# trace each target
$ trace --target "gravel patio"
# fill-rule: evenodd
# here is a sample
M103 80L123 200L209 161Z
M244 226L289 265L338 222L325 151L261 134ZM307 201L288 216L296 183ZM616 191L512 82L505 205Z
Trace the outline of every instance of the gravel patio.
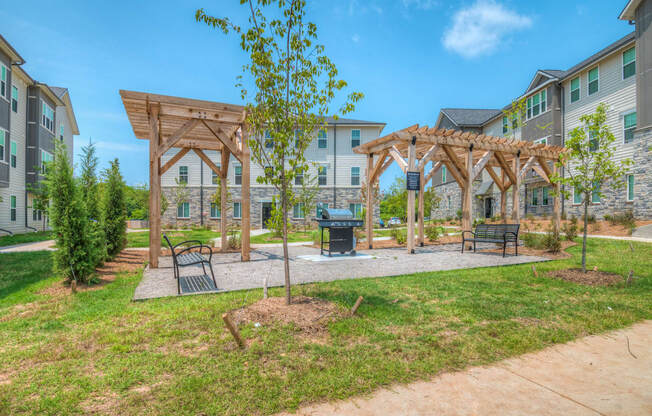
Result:
M434 246L416 247L416 254L410 255L403 248L369 250L359 251L356 257L346 256L320 261L311 260L319 257L319 250L308 246L290 246L291 265L290 263L292 284L331 281L345 279L392 276L421 272L508 265L545 261L547 258L523 255L503 257L496 253L481 252L475 253L470 252L460 253L460 243ZM264 279L268 278L268 287L283 286L283 267L282 248L278 247L252 249L250 262L240 262L240 253L215 253L212 260L217 286L217 293L262 287ZM135 291L133 300L141 300L172 296L177 296L177 284L173 274L171 257L160 257L158 269L146 268L141 282ZM181 276L203 274L200 267L181 268ZM478 244L478 249L495 247L490 244Z

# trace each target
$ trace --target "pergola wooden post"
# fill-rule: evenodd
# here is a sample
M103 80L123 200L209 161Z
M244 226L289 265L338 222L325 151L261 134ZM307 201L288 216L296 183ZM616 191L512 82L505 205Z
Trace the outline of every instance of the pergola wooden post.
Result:
M226 253L228 246L228 238L227 233L228 231L226 214L228 210L227 206L228 190L227 185L228 175L228 171L230 156L228 149L223 149L221 153L220 192L220 221L221 243L221 251Z
M470 230L472 221L473 182L484 170L489 174L501 193L501 214L506 220L507 191L512 187L514 205L512 215L515 222L520 220L518 191L520 183L528 170L533 169L550 184L551 170L547 162L558 160L560 154L567 150L561 147L466 132L456 130L421 127L415 125L361 145L355 148L354 152L369 155L367 170L367 189L373 186L379 175L393 162L397 163L404 174L415 169L415 164L418 160L421 187L418 207L419 223L419 244L424 242L422 227L425 206L422 197L426 184L441 166L445 166L463 191L463 230ZM414 218L414 191L408 191L408 233L407 244L408 252L414 252L415 223ZM434 163L430 171L426 176L424 169L429 160ZM554 210L555 218L559 218L559 201L555 201ZM380 154L377 163L373 162L373 154ZM372 238L368 238L368 247L372 248ZM500 176L494 170L495 166L501 169ZM521 167L521 158L525 159L525 164ZM368 201L367 210L372 205Z
M366 235L368 248L373 248L373 187L374 183L372 180L371 175L373 175L374 167L374 156L372 152L367 158L367 168L365 177L366 181L366 213L365 217Z
M250 153L247 145L248 131L244 123L246 116L245 108L237 105L121 90L120 94L136 138L149 140L150 205L150 267L157 269L161 246L161 176L191 150L199 156L221 179L221 215L222 249L226 247L227 220L226 215L227 175L230 155L241 161L243 171L241 191L242 225L242 261L249 261L250 207ZM215 150L221 153L221 169L202 150ZM161 157L171 148L179 148L178 152L161 167Z

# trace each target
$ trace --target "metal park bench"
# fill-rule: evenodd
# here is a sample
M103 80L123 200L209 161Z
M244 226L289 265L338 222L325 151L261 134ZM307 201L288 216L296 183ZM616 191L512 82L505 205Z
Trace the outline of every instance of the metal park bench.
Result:
M173 260L174 276L177 281L178 290L178 294L181 294L181 277L179 273L179 268L188 266L201 265L203 270L203 276L193 276L183 277L184 281L184 286L188 286L189 290L195 292L210 290L215 290L217 286L211 262L212 256L212 249L208 246L203 244L198 240L193 240L185 241L173 246L165 233L163 235L171 253ZM211 287L205 267L207 263L211 272L213 286ZM178 248L190 243L195 244L177 251ZM208 259L203 253L204 249L208 249ZM199 249L199 252L190 250Z
M513 243L515 248L515 255L518 256L518 240L519 224L480 224L476 226L474 233L471 231L463 231L462 236L462 254L464 251L465 242L473 242L473 250L476 251L476 242L482 242L502 244L503 248L503 258L505 255L506 247L508 243ZM467 233L471 235L471 237L466 237Z

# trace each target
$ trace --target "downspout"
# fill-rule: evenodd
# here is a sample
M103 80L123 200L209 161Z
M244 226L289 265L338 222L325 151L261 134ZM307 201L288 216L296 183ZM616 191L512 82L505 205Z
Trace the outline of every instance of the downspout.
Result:
M204 202L203 195L203 160L200 159L200 225L203 226L204 224L204 218L203 203Z
M337 174L336 176L337 170L337 123L335 122L333 123L334 129L334 142L333 147L334 151L333 156L334 156L333 163L333 177L334 175L333 184L333 208L337 208L337 197L336 182Z

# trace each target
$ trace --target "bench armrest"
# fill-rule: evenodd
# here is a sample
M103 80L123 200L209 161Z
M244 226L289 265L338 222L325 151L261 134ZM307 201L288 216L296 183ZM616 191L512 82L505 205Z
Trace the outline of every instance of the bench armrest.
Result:
M503 236L504 236L504 241L507 241L507 235L510 234L514 236L515 241L518 241L517 234L517 233L509 231L506 231Z
M204 245L200 243L200 244L192 246L185 248L177 253L176 254L176 255L180 255L185 252L198 248L200 249L200 254L204 254L203 249L204 251L204 248L208 250L209 257L208 261L210 262L211 261L213 252L212 253L212 248L206 245Z
M462 234L463 239L465 238L465 234L468 233L469 233L475 237L475 232L466 230L467 231L463 231Z
M188 243L194 243L192 244L202 245L201 241L197 240L187 240L189 241L184 241L177 244L172 247L175 248L175 249L180 246L184 245Z

